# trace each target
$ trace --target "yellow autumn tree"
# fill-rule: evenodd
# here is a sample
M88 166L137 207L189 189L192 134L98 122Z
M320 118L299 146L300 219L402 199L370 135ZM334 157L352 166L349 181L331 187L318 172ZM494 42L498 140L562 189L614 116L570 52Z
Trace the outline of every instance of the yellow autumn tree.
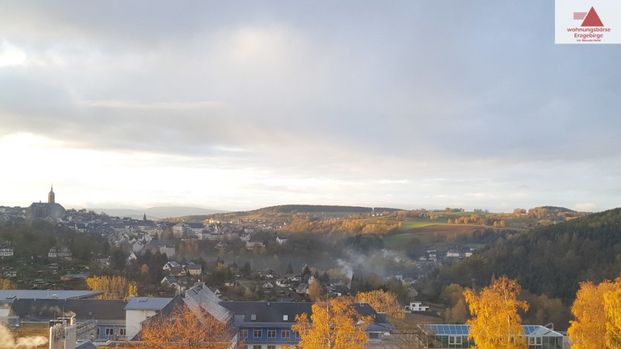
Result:
M614 282L606 280L596 285L591 282L585 282L581 283L574 302L571 309L575 319L571 321L568 333L572 344L572 348L577 349L598 349L602 348L611 349L621 348L621 277Z
M474 340L476 349L512 349L527 348L527 344L523 334L523 330L521 326L521 319L518 311L528 309L528 304L517 299L521 290L520 286L516 281L504 276L497 279L493 279L491 284L478 293L470 289L464 290L464 295L472 317L467 323L470 327L468 338Z
M353 298L349 297L337 297L324 302L315 303L312 307L312 313L310 317L306 313L296 316L296 322L291 328L300 334L300 341L296 348L303 349L363 349L368 340L365 331L371 319L367 317L360 316L353 305Z
M123 276L94 276L86 278L87 287L92 290L104 292L99 298L104 299L125 299L125 298L137 295L137 283L129 281Z
M604 308L606 316L606 343L609 348L621 348L621 279L617 279L615 290L604 293Z
M0 290L2 290L15 289L16 287L15 283L8 279L0 278Z
M308 294L311 300L314 302L319 300L321 296L321 286L318 280L319 279L314 278L313 279L310 284L308 290Z
M137 283L135 282L129 282L128 286L127 297L134 297L138 295Z
M203 310L199 308L194 310L199 313L195 313L186 306L179 306L172 311L169 315L163 316L159 315L149 320L143 327L140 333L141 348L148 349L226 349L231 348L232 342L232 333L226 324L220 322Z
M361 303L367 303L379 313L384 313L393 318L402 319L406 316L403 307L399 303L395 294L392 292L380 290L374 290L367 292L361 292L356 295L356 302Z

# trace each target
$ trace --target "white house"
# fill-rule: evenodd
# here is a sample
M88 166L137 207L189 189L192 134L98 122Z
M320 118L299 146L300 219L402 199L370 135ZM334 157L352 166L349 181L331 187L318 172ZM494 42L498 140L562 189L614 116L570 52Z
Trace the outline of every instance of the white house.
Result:
M178 223L173 226L172 227L172 232L175 238L182 238L186 231L186 225L183 223Z
M14 249L11 247L0 247L0 257L10 257L14 255Z
M168 305L173 298L138 297L131 298L125 308L126 318L126 330L127 338L131 340L134 337L141 331L141 323L147 319L155 315L167 305Z
M422 302L411 302L407 307L406 305L405 310L411 312L425 312L429 311L430 307L425 305L424 306Z
M251 241L247 241L245 245L246 249L249 250L264 248L266 246L262 243L264 242Z
M205 225L202 223L187 223L186 226L186 230L187 230L193 235L198 237L199 236L205 231Z
M70 250L66 247L57 248L53 247L52 249L51 247L48 253L48 258L71 258L72 254Z

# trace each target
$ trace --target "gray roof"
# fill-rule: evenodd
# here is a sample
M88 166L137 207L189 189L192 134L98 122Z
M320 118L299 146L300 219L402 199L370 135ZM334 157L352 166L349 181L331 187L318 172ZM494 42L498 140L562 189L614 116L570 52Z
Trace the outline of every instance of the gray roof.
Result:
M232 317L232 313L220 304L220 300L213 291L203 284L196 284L196 285L187 290L184 294L183 301L196 315L201 316L198 308L202 309L222 323L227 323Z
M99 291L81 290L0 290L0 301L18 299L73 299L90 298L103 293Z
M277 302L255 301L224 301L219 303L234 314L234 322L236 326L245 327L263 327L267 326L274 327L288 327L294 322L296 316L304 313L311 314L312 310L312 303L308 302ZM359 315L372 317L374 322L368 326L367 331L378 331L385 332L394 330L394 328L382 314L378 314L371 306L365 303L355 303L354 306ZM287 315L287 321L283 320L283 315ZM255 320L252 320L252 315L255 315Z
M163 309L167 305L171 302L172 298L145 297L136 297L130 299L127 304L125 308L127 310L150 310L159 311Z
M272 323L276 322L289 323L295 322L295 316L303 313L310 314L313 303L307 302L276 302L254 301L224 301L219 303L234 314L236 324L249 323ZM288 315L288 320L283 322L283 315ZM256 317L254 321L251 317L254 314Z
M10 315L17 316L23 321L46 322L53 319L64 316L75 316L77 320L125 320L125 308L126 302L122 300L103 300L81 299L70 299L66 300L52 299L43 300L39 299L17 299L11 304Z

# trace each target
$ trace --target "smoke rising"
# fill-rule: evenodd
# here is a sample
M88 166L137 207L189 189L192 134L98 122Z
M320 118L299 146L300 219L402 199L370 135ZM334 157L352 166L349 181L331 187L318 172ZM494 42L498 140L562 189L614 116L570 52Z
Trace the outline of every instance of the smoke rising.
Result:
M48 344L48 339L43 336L33 336L23 337L15 339L15 338L9 329L4 326L5 325L0 324L0 349L32 349Z

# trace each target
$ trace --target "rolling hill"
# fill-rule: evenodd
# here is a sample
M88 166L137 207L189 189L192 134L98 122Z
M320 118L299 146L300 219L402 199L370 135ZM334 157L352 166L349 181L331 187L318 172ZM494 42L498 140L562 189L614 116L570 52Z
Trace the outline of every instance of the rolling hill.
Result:
M263 220L278 223L289 222L293 216L300 215L317 218L329 218L349 216L355 214L369 214L373 212L394 212L400 210L395 208L377 208L353 206L315 205L278 205L247 211L242 211L192 215L188 215L171 218L170 221L202 221L210 219L226 222L231 221L254 221Z
M127 217L138 219L142 218L145 213L149 219L155 219L153 220L164 219L170 217L174 217L196 215L206 215L225 212L220 210L191 207L164 206L162 207L154 207L143 209L128 209L118 208L120 209L112 208L96 208L91 210L98 213L104 213L110 216Z
M461 262L441 269L436 280L441 286L455 281L470 286L474 282L479 285L487 284L493 275L507 275L518 280L523 288L537 294L543 294L560 298L569 304L573 299L581 281L590 280L598 282L604 279L612 279L621 275L621 208L593 214L561 223L536 228L500 241L486 248L476 255Z

